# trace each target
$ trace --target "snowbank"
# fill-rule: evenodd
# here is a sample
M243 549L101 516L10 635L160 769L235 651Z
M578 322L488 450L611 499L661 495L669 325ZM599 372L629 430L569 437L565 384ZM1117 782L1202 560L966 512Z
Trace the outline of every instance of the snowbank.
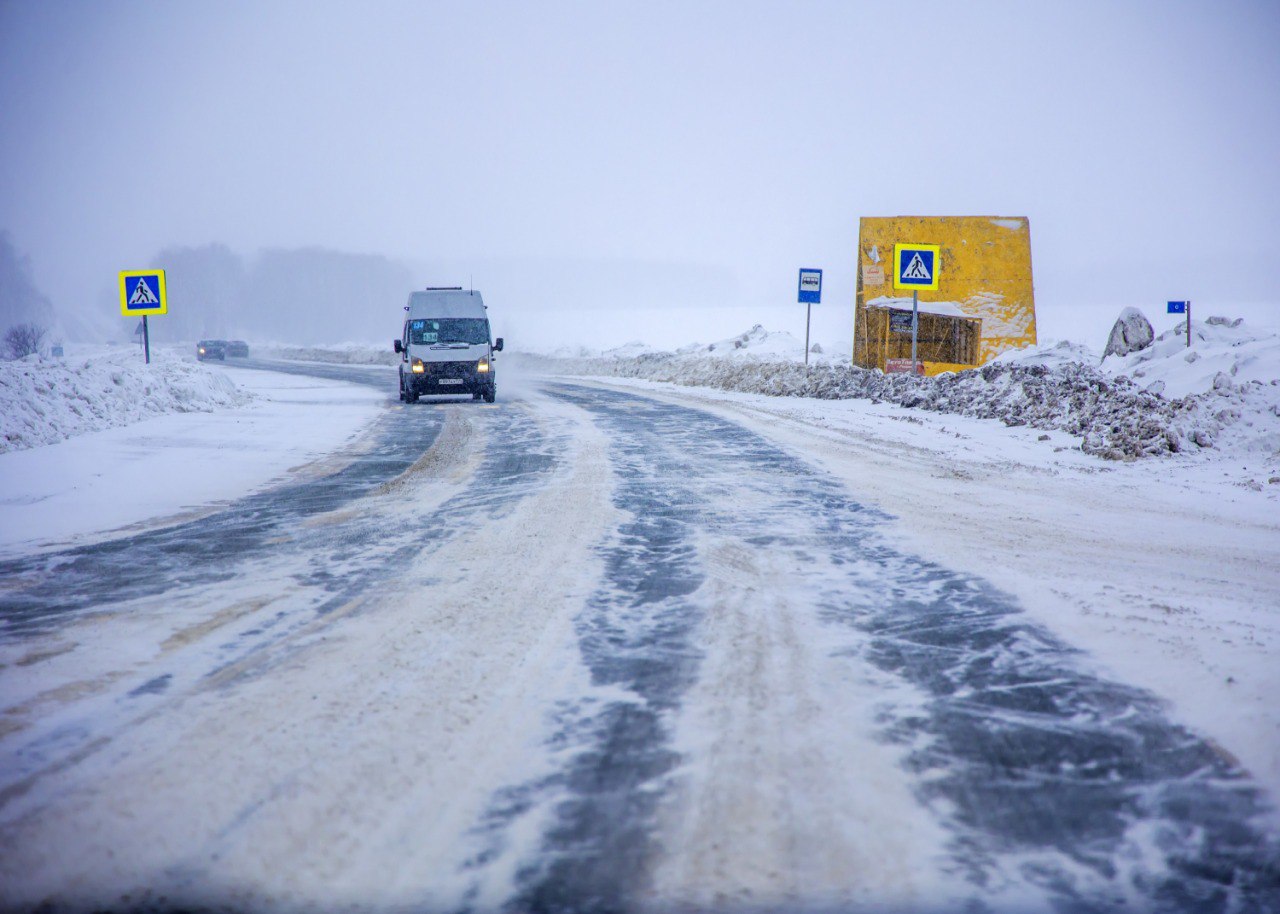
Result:
M708 345L704 350L718 357L742 359L747 358L804 361L804 344L789 332L767 331L761 325L755 324L750 331ZM686 347L683 352L693 353L692 347Z
M241 390L223 373L166 350L152 351L152 365L146 365L137 350L93 351L75 358L57 359L33 355L17 361L0 362L0 453L55 443L79 434L126 425L147 418L174 412L205 412L248 403L253 396Z
M385 347L377 347L366 344L346 344L327 346L294 347L288 346L258 346L254 354L268 358L338 364L361 365L396 365L401 358L393 350L389 339Z
M677 348L673 354L694 356L711 354L718 358L748 359L757 358L778 361L804 361L804 343L791 333L784 331L769 331L757 323L748 331L709 343L693 342ZM513 349L512 353L517 359L530 355L537 359L626 359L667 353L640 341L634 341L607 350L591 349L584 346L567 346L543 352L531 352ZM812 342L809 362L829 360L849 361L851 352L849 345L825 347Z
M1102 363L1103 369L1115 374L1124 374L1143 384L1148 389L1172 398L1209 391L1222 386L1221 374L1234 385L1245 385L1252 381L1268 384L1280 377L1280 335L1255 331L1240 319L1210 317L1207 321L1192 323L1192 347L1187 346L1185 325L1181 323L1156 337L1151 346L1125 356L1108 356Z
M1003 421L1006 425L1063 431L1080 437L1084 452L1111 459L1130 459L1217 447L1238 448L1271 456L1280 464L1280 336L1256 333L1235 322L1214 318L1193 327L1194 356L1179 346L1176 330L1161 335L1150 348L1105 363L1088 348L1067 342L1008 353L980 369L926 379L867 370L840 363L799 364L795 359L727 349L735 357L723 358L718 348L672 353L648 352L632 357L559 358L523 357L530 368L558 374L628 377L760 394L827 399L864 398L908 407ZM758 327L736 339L765 341L771 336Z

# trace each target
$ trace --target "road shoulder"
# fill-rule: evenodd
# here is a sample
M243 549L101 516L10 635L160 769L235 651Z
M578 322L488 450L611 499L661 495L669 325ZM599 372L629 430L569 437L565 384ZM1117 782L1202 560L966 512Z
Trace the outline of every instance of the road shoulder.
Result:
M289 478L339 450L359 444L361 434L390 401L384 392L360 385L269 372L226 369L236 384L256 395L252 404L242 408L166 415L125 426L82 435L54 444L0 455L0 557L64 548L189 517Z

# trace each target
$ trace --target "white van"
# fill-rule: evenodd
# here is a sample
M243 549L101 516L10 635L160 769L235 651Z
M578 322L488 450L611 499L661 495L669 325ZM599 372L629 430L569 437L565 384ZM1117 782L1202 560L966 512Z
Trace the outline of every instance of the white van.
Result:
M503 339L492 340L487 310L480 293L455 287L442 288L435 287L411 293L405 309L408 313L401 337L393 342L394 351L402 355L399 371L401 401L415 403L421 395L471 394L474 399L494 403L496 392L494 353L503 350Z

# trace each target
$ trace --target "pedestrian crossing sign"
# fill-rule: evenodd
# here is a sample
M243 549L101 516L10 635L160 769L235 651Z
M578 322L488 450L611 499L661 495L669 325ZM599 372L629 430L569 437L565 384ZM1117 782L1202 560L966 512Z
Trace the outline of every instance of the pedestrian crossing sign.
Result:
M914 244L895 244L894 265L894 289L929 290L937 290L940 270L940 245Z
M139 316L167 314L167 294L164 270L152 269L137 271L123 271L119 273L119 284L121 300L121 311L123 316Z

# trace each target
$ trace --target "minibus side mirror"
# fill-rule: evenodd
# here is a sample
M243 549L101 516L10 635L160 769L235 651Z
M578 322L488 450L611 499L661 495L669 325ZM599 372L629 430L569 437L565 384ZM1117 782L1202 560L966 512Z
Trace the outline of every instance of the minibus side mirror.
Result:
M500 337L496 339L492 349L496 352L502 351L504 346L504 339Z
M404 350L401 339L396 338L393 342L394 352L398 354L403 353Z

